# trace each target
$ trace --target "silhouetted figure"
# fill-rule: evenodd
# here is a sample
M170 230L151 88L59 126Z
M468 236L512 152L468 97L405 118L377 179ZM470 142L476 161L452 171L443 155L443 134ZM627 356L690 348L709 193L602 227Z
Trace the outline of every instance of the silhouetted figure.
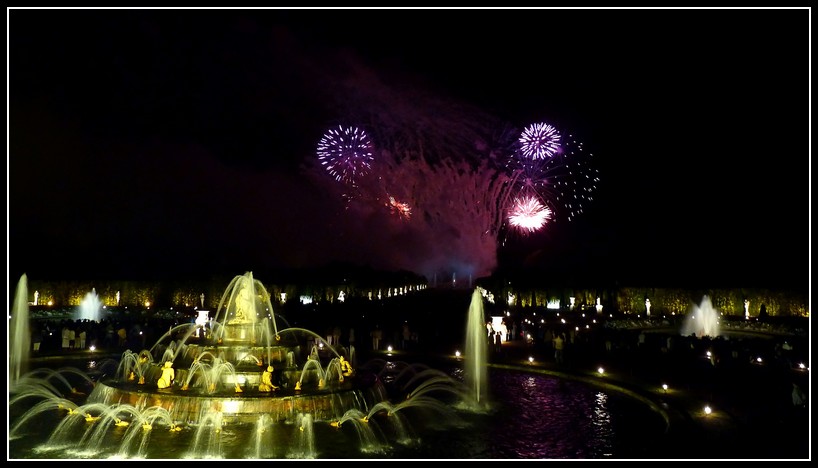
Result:
M792 398L792 403L795 408L801 408L806 406L807 397L804 391L795 383L793 383Z
M759 317L759 321L763 321L769 318L769 315L767 311L766 305L762 303L760 307Z
M553 340L553 344L555 351L555 360L557 364L562 364L564 361L564 343L565 339L563 338L562 334L556 334Z
M382 331L377 324L370 334L372 341L372 347L375 351L379 350L379 343L383 336Z
M404 322L402 326L402 338L401 345L404 350L408 349L409 343L411 339L411 332L408 323Z

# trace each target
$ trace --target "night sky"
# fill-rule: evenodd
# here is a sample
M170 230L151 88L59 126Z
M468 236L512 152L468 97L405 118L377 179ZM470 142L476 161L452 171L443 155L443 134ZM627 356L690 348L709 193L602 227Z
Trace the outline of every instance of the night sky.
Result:
M808 289L811 268L809 10L627 10L349 10L8 10L8 272L11 285L24 273L31 279L160 278L257 272L315 267L338 261L380 269L477 276L514 271L536 278L635 285ZM525 237L504 231L494 242L474 241L468 217L413 226L386 211L343 200L337 181L315 169L316 146L326 130L347 124L369 129L375 143L440 145L443 158L477 151L469 130L520 129L542 121L581 138L600 176L592 200L574 221L558 220ZM401 179L400 183L429 184L440 177Z

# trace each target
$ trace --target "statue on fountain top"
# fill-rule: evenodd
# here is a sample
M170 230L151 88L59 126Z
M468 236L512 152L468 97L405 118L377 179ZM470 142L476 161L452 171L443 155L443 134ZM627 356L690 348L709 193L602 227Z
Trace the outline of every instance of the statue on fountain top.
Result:
M239 291L235 298L235 306L236 306L234 318L229 322L232 324L243 324L252 322L255 317L252 315L255 311L255 303L253 295L250 289L244 284Z

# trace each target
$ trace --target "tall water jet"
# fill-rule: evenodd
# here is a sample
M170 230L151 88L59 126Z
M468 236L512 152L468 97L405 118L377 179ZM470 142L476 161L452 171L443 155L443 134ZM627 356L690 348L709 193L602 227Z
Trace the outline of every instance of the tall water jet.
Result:
M708 336L714 338L720 335L719 313L713 306L709 296L704 295L700 306L693 305L684 320L681 332L682 336L689 336L695 333L696 337L701 337Z
M474 393L475 402L484 406L487 402L487 391L488 387L486 367L487 367L488 341L481 288L477 287L473 292L468 311L464 365L464 378L467 385Z
M77 319L84 320L88 320L96 322L100 321L101 315L102 303L97 294L94 287L92 291L88 292L83 299L79 307Z
M12 383L16 382L22 375L30 354L30 338L28 294L27 275L23 274L20 279L17 286L13 305L12 309L8 340L9 346L9 366L10 378Z

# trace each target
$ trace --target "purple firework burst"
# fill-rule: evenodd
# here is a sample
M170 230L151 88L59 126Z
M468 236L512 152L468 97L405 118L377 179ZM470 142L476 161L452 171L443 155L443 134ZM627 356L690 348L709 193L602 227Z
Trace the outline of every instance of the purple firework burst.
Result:
M354 184L357 178L366 174L370 168L373 157L373 146L365 131L356 127L344 127L340 126L336 129L330 129L321 139L317 147L317 156L321 163L332 176L337 180L345 183Z
M522 155L527 158L534 159L544 159L553 156L560 148L560 135L554 127L545 123L535 123L524 129L519 139Z

